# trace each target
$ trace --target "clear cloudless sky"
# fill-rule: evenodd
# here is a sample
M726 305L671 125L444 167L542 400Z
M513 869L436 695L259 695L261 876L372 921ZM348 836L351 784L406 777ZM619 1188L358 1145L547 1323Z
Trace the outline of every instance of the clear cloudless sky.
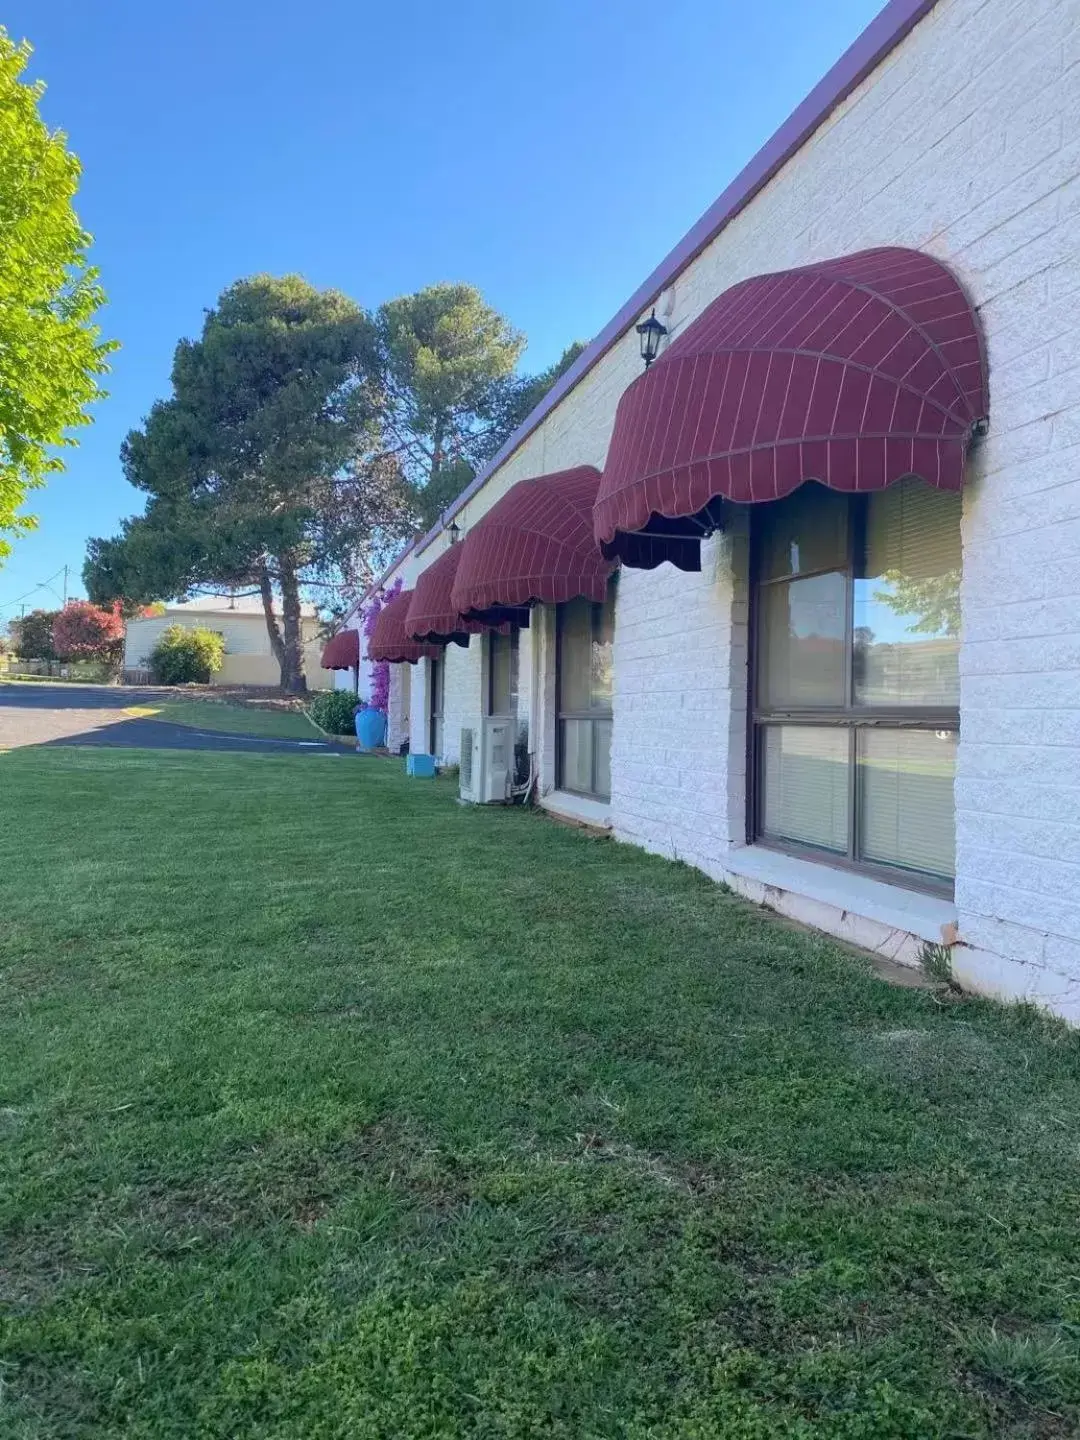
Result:
M77 202L110 302L102 317L104 332L120 341L105 399L67 457L67 471L30 499L41 524L0 570L0 623L33 605L55 606L63 580L33 590L69 564L69 593L79 594L87 537L112 534L143 502L122 476L118 452L125 435L167 391L176 340L199 333L203 312L230 281L255 272L300 272L316 285L341 288L367 307L440 280L470 281L529 338L525 369L543 368L570 340L594 336L871 19L882 0L543 0L308 0L104 0L8 0L2 20L12 36L35 46L30 74L48 84L42 107L48 125L64 130L85 168Z

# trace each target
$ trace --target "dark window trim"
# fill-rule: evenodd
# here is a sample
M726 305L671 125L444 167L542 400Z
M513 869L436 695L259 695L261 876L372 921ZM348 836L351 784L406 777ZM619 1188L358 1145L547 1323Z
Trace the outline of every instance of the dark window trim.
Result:
M864 566L868 496L849 495L846 534L845 701L842 706L770 710L758 706L759 668L762 629L760 595L764 588L838 571L835 566L759 581L769 506L751 506L750 514L746 772L747 776L746 842L909 889L952 899L955 893L955 880L858 858L857 736L859 728L876 727L914 730L960 730L959 707L897 706L872 707L854 704L853 586ZM848 850L847 855L769 835L764 826L764 733L770 724L844 727L850 731L848 771Z

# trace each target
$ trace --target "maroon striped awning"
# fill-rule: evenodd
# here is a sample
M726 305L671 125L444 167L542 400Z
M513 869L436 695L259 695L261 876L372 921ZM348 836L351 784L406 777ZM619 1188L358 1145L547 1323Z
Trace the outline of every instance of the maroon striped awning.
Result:
M377 616L368 647L368 657L376 662L405 663L414 664L424 658L437 658L443 653L441 646L416 642L406 633L406 617L414 592L410 590L402 590L385 603Z
M324 649L321 661L321 667L330 670L345 670L359 667L360 658L359 645L359 633L354 629L343 629L333 636Z
M760 502L782 497L810 478L842 491L871 492L910 474L947 490L961 487L967 449L988 414L986 368L981 333L973 308L952 273L930 255L902 248L882 248L741 282L716 299L625 392L619 404L610 448L594 512L595 536L605 555L644 569L668 560L686 571L700 569L700 538L720 525L725 502Z
M602 602L614 564L602 557L594 539L592 513L600 480L599 472L589 465L519 481L476 523L463 543L451 604L460 614L489 623L528 623L528 607L536 603L557 604L582 596Z
M451 595L464 545L452 544L417 579L405 623L406 634L414 640L439 644L454 643L467 647L471 634L480 632L485 628L480 622L465 619L454 610Z

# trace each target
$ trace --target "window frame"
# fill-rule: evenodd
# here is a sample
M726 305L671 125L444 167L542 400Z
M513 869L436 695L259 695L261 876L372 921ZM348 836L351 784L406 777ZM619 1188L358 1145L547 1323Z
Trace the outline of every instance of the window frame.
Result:
M563 792L610 804L610 792L604 793L595 788L598 770L598 736L600 724L613 724L613 705L606 710L591 708L564 711L562 707L563 673L563 620L567 607L564 603L555 606L555 729L556 788ZM594 788L583 790L565 783L563 755L563 725L567 722L585 722L589 724L590 779ZM603 610L606 602L586 601L590 606L590 644L594 644L601 630ZM612 608L612 628L614 628L614 591L609 595Z
M747 721L747 842L924 893L954 898L955 879L859 857L859 830L858 739L860 731L869 728L932 732L946 729L960 735L960 706L879 706L855 703L854 586L865 570L869 494L847 494L844 565L821 567L791 576L763 579L763 549L768 528L768 505L750 506ZM760 668L764 642L762 595L768 587L837 572L845 576L844 658L844 700L842 705L771 708L759 703ZM768 834L765 828L765 740L769 726L799 726L845 728L849 737L847 777L847 854Z

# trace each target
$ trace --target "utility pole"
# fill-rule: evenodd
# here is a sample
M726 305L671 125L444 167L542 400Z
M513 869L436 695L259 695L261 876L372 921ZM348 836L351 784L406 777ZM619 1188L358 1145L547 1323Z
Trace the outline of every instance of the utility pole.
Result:
M66 608L67 601L69 566L66 563L63 568L63 604Z

